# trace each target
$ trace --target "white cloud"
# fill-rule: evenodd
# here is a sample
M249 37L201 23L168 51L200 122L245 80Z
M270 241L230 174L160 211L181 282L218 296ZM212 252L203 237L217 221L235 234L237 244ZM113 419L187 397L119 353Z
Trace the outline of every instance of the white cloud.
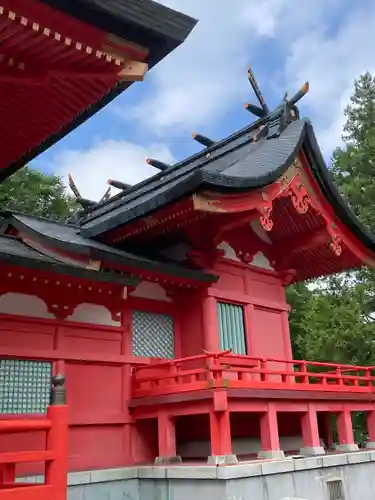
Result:
M54 160L56 174L62 177L66 184L70 172L82 196L96 201L101 198L108 186L106 181L110 178L124 182L132 185L158 172L144 161L148 157L154 158L167 163L174 163L174 157L166 145L160 144L152 144L147 147L123 141L107 140L96 143L89 149L83 151L77 150L70 150L57 155Z
M249 89L246 79L246 69L252 45L252 38L248 36L248 26L242 22L242 13L249 0L236 0L234 9L226 0L192 0L188 2L180 0L165 0L159 2L182 11L198 19L198 24L183 45L163 61L153 70L149 77L154 82L154 91L150 97L135 105L131 114L128 108L122 113L128 118L136 119L156 134L169 135L175 131L185 133L212 123L224 112L231 101L237 100L239 112ZM243 40L247 40L244 46Z
M302 111L312 119L323 152L327 155L339 144L344 108L352 91L354 79L367 70L375 73L375 63L370 35L375 32L375 0L358 1L346 0L315 0L301 4L301 0L239 0L158 0L164 4L198 18L199 23L184 44L156 67L148 76L151 92L132 105L124 99L124 109L117 104L116 112L143 129L162 138L159 144L146 147L122 141L98 142L87 151L72 151L56 157L57 171L65 177L70 170L85 196L97 199L103 194L107 178L112 177L133 183L149 176L152 169L143 162L144 156L153 156L171 162L172 155L167 145L173 134L186 136L191 130L208 131L211 124L220 130L220 124L225 122L227 111L235 109L242 113L242 104L252 96L246 77L246 64L256 61L255 69L261 86L266 86L281 96L285 87L293 92L307 79L310 83L310 93L301 101ZM268 54L263 53L265 42L270 49Z
M262 69L262 61L256 58L263 41L272 40L286 59L275 61L274 69L267 67L268 86L271 80L281 96L284 84L292 91L305 81L310 80L310 94L304 101L304 106L315 124L320 142L326 153L338 144L343 118L343 108L352 89L353 80L366 70L375 71L371 35L375 30L375 0L356 2L345 0L316 0L302 4L300 0L240 0L231 3L226 0L163 0L159 2L200 19L197 27L182 46L151 72L150 78L153 83L153 94L134 106L131 115L156 134L167 135L186 132L198 128L208 128L211 124L225 119L225 113L235 105L241 114L241 104L250 94L246 78L246 64L256 59L258 68Z
M288 83L310 81L310 92L303 102L306 111L312 119L318 134L320 146L326 154L331 152L340 142L340 137L344 119L343 111L348 102L353 90L353 83L364 71L369 71L375 74L375 62L368 34L373 32L375 28L375 2L371 0L365 3L361 2L350 4L350 8L342 9L334 0L330 5L327 14L311 29L289 39L287 44L288 52L284 67L285 78ZM337 26L331 19L339 14L340 7L343 18Z

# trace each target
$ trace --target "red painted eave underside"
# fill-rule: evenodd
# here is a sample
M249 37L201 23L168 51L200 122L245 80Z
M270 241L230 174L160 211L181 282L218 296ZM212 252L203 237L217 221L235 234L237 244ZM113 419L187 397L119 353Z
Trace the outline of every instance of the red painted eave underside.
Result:
M272 229L268 231L264 230L259 222L259 228L263 235L261 239L250 226L251 221L260 220L261 206L256 209L260 193L264 191L271 192L272 184L266 189L244 195L243 204L255 208L246 212L229 213L195 212L191 207L191 200L187 199L165 208L153 215L154 220L166 221L160 225L150 225L149 217L118 229L111 234L112 244L116 244L116 238L121 239L121 233L129 235L124 241L136 241L141 244L146 245L164 238L168 235L172 245L174 239L180 241L184 238L179 225L185 227L186 240L190 240L195 233L193 248L202 243L202 235L207 236L207 244L214 241L220 232L220 241L225 241L233 248L239 258L250 264L254 255L259 252L263 253L275 270L284 273L287 281L297 282L333 274L367 265L373 265L375 258L371 251L340 221L312 177L308 177L315 194L314 199L315 206L310 206L305 213L299 213L293 204L290 196L283 193L274 200L271 215L273 223ZM339 237L341 253L338 255L332 248L332 233ZM238 226L234 230L223 231L223 227ZM211 248L208 244L202 252L209 252ZM190 209L181 210L181 205ZM183 218L178 217L183 212Z
M321 215L311 207L306 214L300 214L296 212L289 198L282 198L276 201L273 213L274 227L267 235L272 242L271 259L274 259L274 268L280 271L294 270L295 274L293 281L298 281L325 276L359 267L365 263L343 242L341 255L336 255L330 247L331 239L327 231L325 222ZM350 234L351 241L357 247L360 253L362 245Z
M18 162L29 159L52 144L51 135L56 140L59 134L64 135L64 129L72 125L80 114L99 101L115 87L118 80L118 74L122 68L123 59L108 55L101 49L106 40L106 34L57 12L33 0L20 0L12 2L5 0L0 2L0 128L0 145L2 153L0 161L0 169L6 169ZM135 60L136 50L124 57Z

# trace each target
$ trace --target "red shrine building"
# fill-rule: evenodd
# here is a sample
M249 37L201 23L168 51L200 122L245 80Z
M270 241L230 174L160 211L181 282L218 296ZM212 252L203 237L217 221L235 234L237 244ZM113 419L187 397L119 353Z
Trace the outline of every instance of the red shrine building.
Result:
M351 412L366 412L368 425L368 448L375 447L375 397L372 368L293 360L284 287L290 284L375 263L375 238L358 222L332 182L310 122L300 117L296 103L308 91L307 87L272 111L268 109L250 72L248 77L262 105L245 107L259 118L248 126L219 141L194 133L202 151L171 166L152 158L146 161L160 172L132 187L120 181L108 181L121 191L96 203L77 197L81 207L69 222L64 223L6 211L1 212L0 257L0 462L3 468L3 485L17 477L41 471L39 462L50 462L67 455L67 471L83 471L146 464L195 463L232 464L247 457L282 460L287 454L322 455L335 447L336 451L355 451ZM196 21L152 1L3 0L0 8L2 92L6 97L0 107L3 120L1 178L7 177L93 115L181 43L194 27ZM63 488L53 496L38 486L34 497L63 499L64 458L45 475ZM51 376L55 374L54 394L60 397L66 379L66 401L50 396ZM34 498L29 490L28 496L6 496L10 491L0 488L0 499ZM52 450L44 453L46 434ZM30 112L24 120L25 105Z

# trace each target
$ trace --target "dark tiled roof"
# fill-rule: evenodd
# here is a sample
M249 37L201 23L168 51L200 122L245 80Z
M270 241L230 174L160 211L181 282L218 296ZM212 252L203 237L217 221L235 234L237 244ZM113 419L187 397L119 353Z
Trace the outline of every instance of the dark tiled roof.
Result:
M310 120L302 119L291 123L277 134L265 120L261 120L217 143L198 154L179 163L136 185L132 188L93 208L80 219L81 234L86 237L93 237L146 215L194 191L205 188L227 192L256 189L273 183L284 173L300 150L304 151L309 161L309 167L321 190L341 221L370 249L375 252L375 237L364 228L352 212L334 184L321 152ZM256 133L257 141L252 139Z
M117 249L93 240L88 239L79 234L79 228L73 225L69 225L50 221L45 219L28 216L24 214L10 213L6 213L2 214L9 224L17 229L22 233L34 239L49 248L85 256L128 268L160 273L185 279L189 281L208 282L216 281L216 277L206 273L175 264L165 260L153 259L137 255Z
M121 195L93 209L81 223L82 227L82 234L86 236L95 236L150 212L203 185L218 189L233 190L257 188L268 184L276 180L292 161L309 125L306 120L299 120L289 125L277 138L268 139L264 138L256 141L252 140L254 133L267 134L267 126L260 132L259 127L250 126L194 156L175 165L168 170L160 173Z
M135 285L140 281L132 277L109 272L91 270L77 264L66 264L40 252L32 248L18 239L8 236L0 235L0 263L5 263L38 270L52 271L57 274L73 276L99 282L114 283L121 285Z
M186 15L164 6L152 0L42 0L45 4L62 11L102 30L139 45L148 46L150 50L149 65L153 66L184 41L194 27L197 21Z

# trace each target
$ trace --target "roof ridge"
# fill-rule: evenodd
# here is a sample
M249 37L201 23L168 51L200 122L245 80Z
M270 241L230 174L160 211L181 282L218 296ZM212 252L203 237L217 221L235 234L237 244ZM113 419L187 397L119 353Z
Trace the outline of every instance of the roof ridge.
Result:
M90 210L81 211L83 217L79 220L80 224L77 226L80 227L87 221L95 218L94 214L99 209L109 208L113 203L116 203L115 207L110 208L112 210L118 206L116 202L121 203L121 200L129 195L134 194L141 188L158 180L162 180L170 174L175 172L177 176L180 168L188 165L216 151L226 145L248 133L258 131L261 126L269 124L270 118L268 115L267 117L258 119L251 124L244 127L216 142L210 146L204 148L200 151L181 160L176 162L168 168L153 175L139 182L124 192L121 192L105 201L99 203L90 208ZM107 212L105 211L97 215L99 216ZM181 172L182 176L188 172ZM134 199L132 196L129 201ZM198 165L195 167L199 167L203 165Z
M75 224L72 224L72 223L59 220L56 220L36 215L24 213L24 212L16 210L3 209L1 210L0 211L0 216L2 216L6 218L13 216L13 215L17 216L23 216L32 219L34 219L66 227L67 226L78 229L81 228Z

